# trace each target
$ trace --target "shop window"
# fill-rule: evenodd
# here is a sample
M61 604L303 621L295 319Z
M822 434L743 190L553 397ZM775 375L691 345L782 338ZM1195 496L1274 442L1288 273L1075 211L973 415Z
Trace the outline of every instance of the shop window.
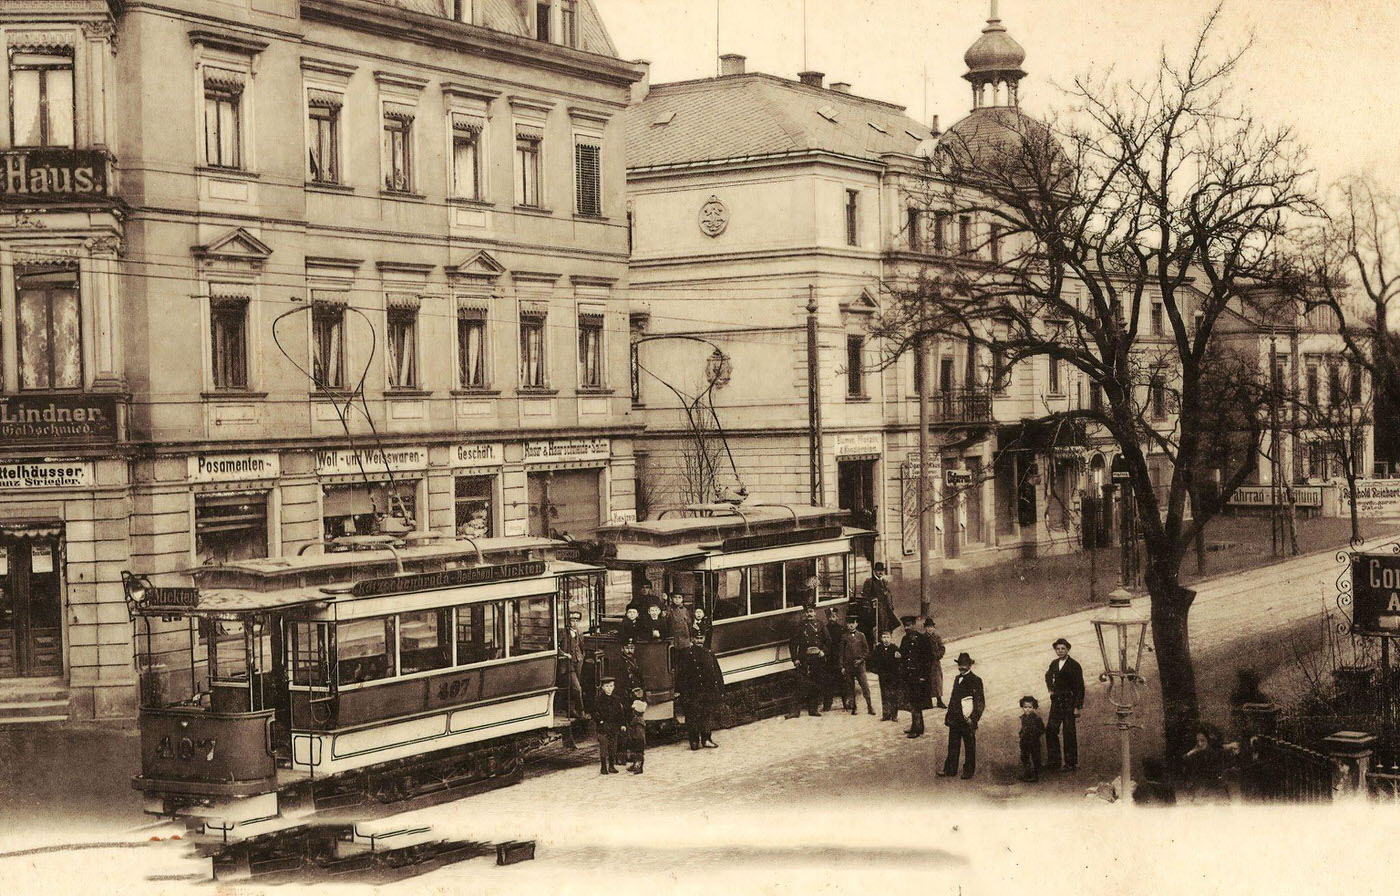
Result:
M458 535L473 538L484 538L493 536L493 501L495 476L460 476L455 478L455 526Z
M79 293L76 270L26 274L18 276L16 285L19 379L20 388L28 390L69 389L81 388L83 382Z
M341 180L339 125L340 121L341 98L337 94L320 90L310 90L309 95L309 172L312 182L326 184L339 184Z
M739 569L730 569L716 573L713 617L715 621L745 616L747 610L747 603L744 571Z
M403 675L445 668L452 665L451 620L451 609L431 609L400 614L398 620L399 652Z
M545 351L545 318L541 316L523 316L520 325L520 383L523 388L543 388L547 385Z
M383 143L384 189L389 192L407 193L413 190L412 161L412 130L414 118L412 107L394 103L386 103L384 108L383 125Z
M457 665L464 665L500 659L505 657L506 643L505 628L506 620L503 602L490 602L457 607L456 612L457 640Z
M580 315L578 324L579 342L580 377L579 384L581 388L602 388L604 384L603 369L603 319L601 315Z
M73 58L69 53L34 53L12 52L10 60L11 145L18 147L37 146L74 147L74 91Z
M417 389L418 383L416 364L416 334L417 314L415 309L391 309L387 315L388 329L387 347L388 351L389 373L388 385L390 389Z
M416 529L416 481L399 480L393 485L386 483L374 483L367 485L334 485L326 487L323 499L323 532L326 539L345 536L410 531Z
M227 83L220 77L218 85L206 79L204 124L205 132L205 161L211 167L238 169L243 168L241 145L242 137L242 86Z
M516 170L515 201L518 206L537 208L541 206L540 181L540 162L542 135L542 130L518 125L516 144Z
M344 326L345 310L343 305L325 302L315 302L312 309L312 367L314 383L318 390L336 389L344 387Z
M341 686L385 679L395 676L394 637L395 621L392 617L339 622L336 627L336 648L338 681Z
M553 601L551 597L518 598L510 602L512 613L511 633L509 655L513 657L554 650L554 622Z
M268 557L267 495L261 493L251 494L202 494L195 497L195 550L197 562L201 564L226 562Z
M601 190L601 147L595 143L582 141L575 144L576 187L576 207L579 215L595 217L602 215Z
M486 321L484 312L466 309L459 312L457 328L458 342L459 386L464 390L483 389L487 386L486 369Z
M770 563L748 567L749 599L749 613L754 614L772 611L783 608L783 565L779 563Z
M454 113L452 117L452 173L453 195L460 198L475 200L481 199L480 147L484 121L476 117Z
M818 598L816 587L817 567L815 558L803 558L787 561L783 564L786 581L786 606L790 608L814 605Z
M245 298L223 297L216 296L211 299L210 315L211 329L211 355L212 379L215 390L237 390L246 389L248 385L247 319L249 303Z

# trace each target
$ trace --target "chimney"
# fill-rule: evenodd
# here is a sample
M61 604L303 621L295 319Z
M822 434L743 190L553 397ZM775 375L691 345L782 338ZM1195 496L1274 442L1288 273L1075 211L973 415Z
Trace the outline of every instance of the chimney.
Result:
M639 59L631 62L641 74L641 78L632 84L630 90L630 101L634 104L642 102L648 96L650 88L650 75L651 61L643 59Z
M930 131L933 137L937 137L941 135L941 131L938 114L933 114Z
M798 73L798 79L803 85L819 88L823 86L824 73L809 70Z
M832 82L829 87L831 91L843 94L849 94L851 89L851 84L848 82Z
M745 55L729 53L730 54L723 54L719 56L720 66L720 76L743 75L746 70L746 59Z

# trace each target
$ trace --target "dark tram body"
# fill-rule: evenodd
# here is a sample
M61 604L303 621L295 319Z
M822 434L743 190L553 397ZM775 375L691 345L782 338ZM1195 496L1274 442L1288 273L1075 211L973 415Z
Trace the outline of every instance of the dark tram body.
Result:
M595 533L594 557L611 571L602 606L593 607L594 631L584 641L597 666L590 679L615 674L621 650L622 617L627 606L648 590L659 595L682 594L688 615L699 605L713 625L709 646L719 660L728 693L772 693L776 678L793 672L787 646L806 604L843 618L854 587L856 543L869 532L844 526L847 511L808 506L720 504L693 506L656 520L603 527ZM647 720L669 720L674 714L672 683L675 649L670 640L637 643L637 656L649 706ZM751 699L737 718L758 714Z
M558 723L555 706L559 635L571 606L584 610L602 598L603 569L555 558L559 542L529 538L500 538L232 563L192 571L193 587L154 587L148 580L128 575L128 597L134 618L141 696L142 770L132 783L148 797L148 812L203 818L211 828L244 834L302 804L320 806L372 796L392 800L420 792L425 781L455 784L517 773L525 750L547 738Z

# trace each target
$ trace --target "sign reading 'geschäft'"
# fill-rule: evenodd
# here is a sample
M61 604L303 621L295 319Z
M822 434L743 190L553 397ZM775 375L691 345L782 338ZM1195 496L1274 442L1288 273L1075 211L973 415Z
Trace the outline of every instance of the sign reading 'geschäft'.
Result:
M21 462L0 464L0 491L28 489L86 487L94 484L92 463L74 461L54 462Z
M499 466L503 460L503 443L466 443L452 446L452 466L458 468L493 466Z

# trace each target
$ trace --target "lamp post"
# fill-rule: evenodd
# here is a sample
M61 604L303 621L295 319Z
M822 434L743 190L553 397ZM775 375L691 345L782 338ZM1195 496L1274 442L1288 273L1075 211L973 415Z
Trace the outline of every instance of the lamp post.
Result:
M1121 757L1121 787L1119 799L1127 805L1131 805L1131 760L1130 743L1131 719L1136 701L1135 686L1144 682L1139 670L1148 619L1131 607L1131 594L1121 586L1109 594L1109 605L1105 612L1092 620L1105 669L1099 680L1109 682L1108 697L1115 708L1116 724L1120 735Z

